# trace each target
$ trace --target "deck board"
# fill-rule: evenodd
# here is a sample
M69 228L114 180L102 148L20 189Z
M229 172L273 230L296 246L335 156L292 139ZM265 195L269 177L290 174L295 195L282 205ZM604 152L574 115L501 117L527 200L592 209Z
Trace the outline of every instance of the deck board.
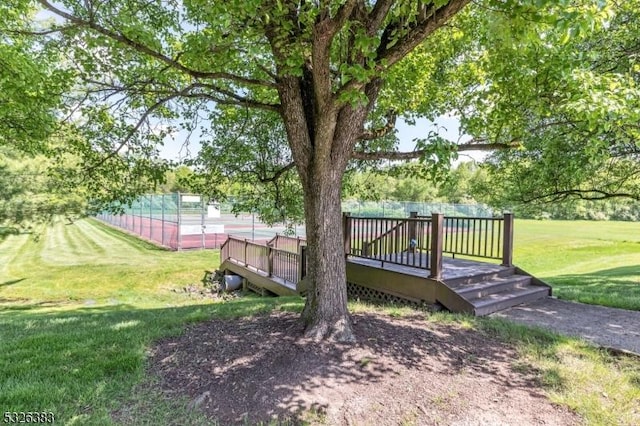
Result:
M442 280L448 280L466 277L470 277L481 274L499 273L510 268L501 265L478 261L462 259L456 259L449 257L443 257L443 263ZM347 261L355 263L414 276L425 277L429 275L429 269L420 268L406 265L406 263L414 263L413 257L423 256L422 265L427 264L427 255L418 253L414 254L402 253L403 265L388 262L396 258L395 254L384 256L384 258L376 259L365 258L350 256ZM421 260L415 260L416 265ZM397 258L401 258L400 253Z

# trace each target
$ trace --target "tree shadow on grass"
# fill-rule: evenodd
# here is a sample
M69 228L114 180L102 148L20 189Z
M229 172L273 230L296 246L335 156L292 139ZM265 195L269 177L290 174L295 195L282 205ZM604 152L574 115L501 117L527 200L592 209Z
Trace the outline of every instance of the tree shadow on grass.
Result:
M546 280L553 285L554 292L559 298L575 300L580 302L640 311L640 265L606 269L585 274L574 274L549 277Z

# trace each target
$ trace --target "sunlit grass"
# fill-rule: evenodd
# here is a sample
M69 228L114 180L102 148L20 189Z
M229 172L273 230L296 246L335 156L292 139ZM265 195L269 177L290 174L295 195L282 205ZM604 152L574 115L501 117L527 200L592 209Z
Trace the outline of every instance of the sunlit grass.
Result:
M188 296L176 296L175 290L200 282L206 269L215 269L219 264L219 251L170 252L123 234L94 221L82 221L71 225L58 222L35 239L26 235L10 236L0 246L0 258L7 261L0 273L0 303L22 301L31 305L45 304L49 306L81 303L91 306L122 304L138 306L156 306L160 304L179 304L188 303Z
M214 317L221 318L256 315L274 309L301 310L301 299L249 297L216 304L209 298L195 297L180 291L183 287L199 285L206 269L213 269L219 265L219 251L168 252L94 221L82 221L70 226L60 222L40 233L38 239L28 235L9 235L0 245L0 339L3 349L0 353L0 404L4 411L52 411L60 424L112 424L114 419L124 423L148 424L169 423L168 419L175 419L177 424L208 424L207 420L187 408L186 401L179 399L169 401L157 392L146 391L144 368L148 348L154 340L181 332L185 325Z
M558 298L627 309L640 310L640 223L632 222L556 221L517 220L515 226L515 242L514 263L552 285L554 293Z

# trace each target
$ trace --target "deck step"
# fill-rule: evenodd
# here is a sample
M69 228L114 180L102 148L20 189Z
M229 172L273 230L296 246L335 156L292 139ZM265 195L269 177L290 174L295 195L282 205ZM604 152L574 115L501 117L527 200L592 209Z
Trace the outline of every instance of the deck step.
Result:
M505 291L488 295L480 299L476 299L471 301L474 307L476 316L481 316L502 310L524 303L540 299L549 296L549 288L540 286L532 286L530 285L523 288Z
M482 281L458 287L454 290L459 294L469 301L483 298L492 294L498 293L510 290L514 290L526 287L531 283L531 277L523 275L512 275L508 277L500 277L487 281Z
M468 286L466 285L474 284L482 282L493 281L497 279L509 277L515 275L515 267L505 267L504 269L497 271L481 273L473 275L456 278L447 279L446 282L448 286L457 290L458 288Z

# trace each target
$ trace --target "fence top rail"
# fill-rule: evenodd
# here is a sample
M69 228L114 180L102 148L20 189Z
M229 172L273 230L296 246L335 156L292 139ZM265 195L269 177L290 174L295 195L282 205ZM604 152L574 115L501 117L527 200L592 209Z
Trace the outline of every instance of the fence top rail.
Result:
M505 219L502 217L477 217L457 216L444 216L445 221L447 219L469 220L483 220L502 221ZM417 216L417 218L422 219L431 219L431 216ZM411 219L406 219L409 220Z
M412 222L410 221L420 222L431 221L431 216L419 216L414 218L410 217L389 217L367 216L347 216L351 220L378 220L382 221L386 220L391 221L401 221Z

